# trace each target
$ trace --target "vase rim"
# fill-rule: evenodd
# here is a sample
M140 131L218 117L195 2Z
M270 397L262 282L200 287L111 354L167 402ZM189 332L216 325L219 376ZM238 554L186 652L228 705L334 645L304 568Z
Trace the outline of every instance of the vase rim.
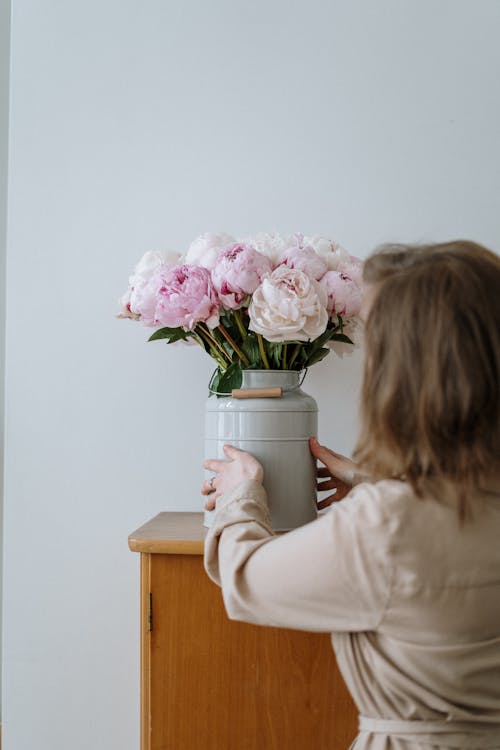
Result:
M259 383L259 387L275 385L279 384L283 387L288 388L293 387L293 389L301 386L303 380L304 371L275 369L262 369L258 370L250 369L243 369L242 376L243 387L254 387Z

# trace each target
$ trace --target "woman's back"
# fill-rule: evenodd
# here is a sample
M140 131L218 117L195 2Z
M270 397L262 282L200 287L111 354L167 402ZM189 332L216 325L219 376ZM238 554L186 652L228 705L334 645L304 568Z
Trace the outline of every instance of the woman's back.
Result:
M379 536L376 522L370 524L370 532L365 544L376 551L376 559L385 559L390 580L386 603L379 623L374 631L334 633L333 642L340 668L362 715L366 717L409 721L408 726L390 726L362 721L361 726L371 733L360 737L358 747L398 747L398 739L403 740L426 728L421 722L431 721L440 724L411 742L429 742L442 747L500 747L500 736L492 736L490 730L474 744L463 744L463 731L467 728L480 730L484 722L500 723L500 533L500 492L478 493L474 500L474 516L465 523L459 522L455 506L430 499L417 500L409 486L400 481L383 481L373 485L363 485L357 488L357 502L367 506L364 513L379 519ZM381 568L374 564L375 575L380 575ZM374 582L367 580L366 585L373 588ZM347 498L344 511L350 511ZM393 740L385 735L390 729ZM466 722L464 728L455 722ZM361 553L353 550L354 558Z

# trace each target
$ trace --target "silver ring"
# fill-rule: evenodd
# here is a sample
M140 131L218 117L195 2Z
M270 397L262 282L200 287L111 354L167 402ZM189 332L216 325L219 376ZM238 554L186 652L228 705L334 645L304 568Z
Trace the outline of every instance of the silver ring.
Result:
M216 490L215 489L214 485L214 481L215 477L212 476L209 481L209 485L212 491Z

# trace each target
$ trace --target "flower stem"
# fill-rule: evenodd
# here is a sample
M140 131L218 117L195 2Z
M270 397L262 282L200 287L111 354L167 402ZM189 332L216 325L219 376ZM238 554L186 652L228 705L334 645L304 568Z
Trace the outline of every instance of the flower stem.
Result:
M283 371L288 369L287 364L287 345L285 342L283 345L283 350L282 367Z
M247 338L248 333L241 318L241 314L240 310L234 310L234 315L236 323L243 339L243 340Z
M265 350L264 345L263 339L261 334L257 334L257 336L259 348L260 353L265 369L270 369L269 364Z
M228 352L210 331L210 330L206 324L204 330L203 328L205 334L210 340L218 349L223 356L228 360L229 364L233 363L232 362L232 358Z
M289 362L289 368L291 368L300 351L301 347L301 343L297 343L292 353L292 355Z
M211 355L224 370L231 364L231 360L229 356L216 340L209 334L208 329L206 332L199 324L197 327L197 333L200 337L202 341L198 343L203 346L203 340L208 345ZM221 355L221 351L227 359L227 360ZM216 343L216 348L212 345Z
M226 370L228 366L228 362L222 358L217 349L213 348L207 340L208 352L213 359L215 360L222 371ZM206 352L205 344L204 346L202 334L200 335L200 339L199 343L203 348Z
M217 329L222 335L230 345L238 356L244 365L249 366L249 361L245 354L241 350L224 327L220 324Z

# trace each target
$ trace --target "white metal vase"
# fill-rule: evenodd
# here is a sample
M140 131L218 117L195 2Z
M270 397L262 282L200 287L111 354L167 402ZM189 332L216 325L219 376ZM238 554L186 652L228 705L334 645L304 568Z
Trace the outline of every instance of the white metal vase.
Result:
M205 453L206 458L226 458L223 449L223 445L230 444L255 456L264 467L264 485L268 498L273 529L277 531L286 531L308 523L317 517L316 488L316 466L309 449L309 438L317 435L317 405L315 400L301 389L300 373L296 371L270 370L243 370L242 389L282 388L282 396L275 398L235 398L231 396L217 398L213 396L208 399L206 408ZM214 513L205 511L204 525L210 528Z

